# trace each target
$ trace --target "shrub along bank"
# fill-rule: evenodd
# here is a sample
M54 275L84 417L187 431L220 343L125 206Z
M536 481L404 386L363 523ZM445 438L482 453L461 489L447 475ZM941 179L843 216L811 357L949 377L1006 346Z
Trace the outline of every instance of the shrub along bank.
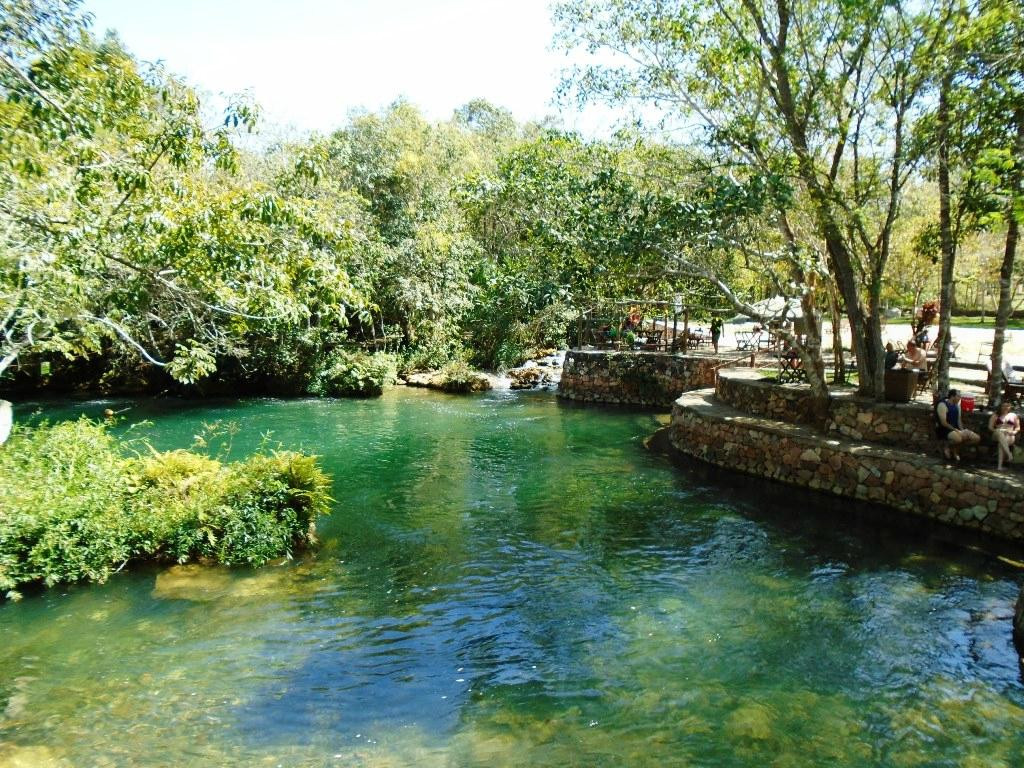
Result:
M173 562L201 560L233 565L258 565L313 544L316 518L330 511L329 481L314 457L286 451L255 455L241 462L226 463L188 451L155 452L134 458L123 455L116 441L102 426L85 420L16 430L0 449L0 595L18 598L17 588L35 584L50 585L80 581L102 581L129 563L143 560Z

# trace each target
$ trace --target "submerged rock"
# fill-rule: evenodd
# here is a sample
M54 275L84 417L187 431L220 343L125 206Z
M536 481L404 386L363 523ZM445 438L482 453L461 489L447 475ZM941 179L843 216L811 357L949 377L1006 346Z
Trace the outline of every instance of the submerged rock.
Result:
M461 371L455 376L448 374L444 371L432 371L407 374L404 379L407 386L425 388L452 393L467 393L487 391L493 389L495 385L495 378L483 372L473 370Z
M198 601L212 601L224 598L246 598L276 593L284 587L284 576L278 568L256 571L249 575L240 575L239 571L213 565L189 564L174 566L158 574L152 594L153 598Z
M49 747L41 746L22 746L0 742L0 768L64 768L69 765L65 760L58 758Z
M747 703L734 711L727 719L725 725L725 732L731 739L749 739L760 741L772 739L773 716L770 710L761 704L753 703Z

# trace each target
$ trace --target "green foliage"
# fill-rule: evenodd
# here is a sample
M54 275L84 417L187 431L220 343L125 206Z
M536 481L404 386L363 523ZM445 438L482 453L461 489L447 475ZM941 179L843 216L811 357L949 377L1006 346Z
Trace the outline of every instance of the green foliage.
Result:
M440 370L436 377L439 388L449 393L466 393L482 391L490 388L490 383L484 375L476 371L465 361L459 360L448 363Z
M317 377L310 388L311 394L334 397L355 396L360 397L381 395L385 387L395 383L397 375L397 358L393 355L381 352L370 354L364 352L341 349L334 352L325 368Z
M242 173L246 158L234 145L236 134L253 130L258 111L248 103L231 104L221 124L205 129L197 93L156 66L140 66L112 36L101 41L91 37L70 7L33 0L0 0L0 17L14 21L0 30L0 51L12 53L0 63L0 251L0 374L23 353L47 353L71 358L104 354L111 344L123 345L187 384L211 374L220 358L245 358L247 336L263 332L266 323L344 327L348 311L364 302L349 278L346 263L359 243L348 221L351 199L332 200L328 209L269 166L263 174Z
M271 455L256 455L230 466L186 451L174 451L143 459L138 467L142 487L135 502L140 520L145 521L143 542L149 555L181 562L200 558L230 565L261 565L272 558L291 554L294 547L312 543L315 518L329 511L328 479L318 467L315 458L289 452L276 452Z
M101 581L133 555L133 537L128 502L133 492L133 479L125 470L128 463L119 455L114 440L99 426L85 420L31 429L17 428L0 450L0 496L5 502L0 514L0 594L24 584L41 581L48 585L85 580Z
M234 565L258 565L312 543L314 520L330 510L329 481L313 457L287 452L254 455L245 461L228 464L189 451L155 452L137 459L123 457L115 440L101 426L85 420L16 430L0 452L0 494L6 501L0 516L0 591L8 592L33 583L54 584L81 581L103 581L130 561L149 559L183 562L198 558Z

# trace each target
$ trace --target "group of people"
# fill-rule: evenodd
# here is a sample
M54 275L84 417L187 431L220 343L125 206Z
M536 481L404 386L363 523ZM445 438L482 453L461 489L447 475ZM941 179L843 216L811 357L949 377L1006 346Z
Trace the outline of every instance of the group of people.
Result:
M935 433L941 444L944 457L951 460L960 461L960 448L965 445L977 445L981 439L980 435L973 431L964 427L961 420L961 395L957 389L951 389L946 397L939 400L934 407ZM1005 461L1013 462L1013 447L1020 432L1020 420L1017 414L1011 410L1010 403L1003 401L989 418L988 427L997 448L997 467L1001 470Z
M934 408L935 434L940 443L943 456L950 460L960 461L960 448L965 445L975 445L981 442L981 435L961 425L961 395L957 389L951 389L946 397L939 399ZM1013 461L1013 448L1020 430L1020 418L1012 411L1010 402L1003 402L989 418L988 427L997 448L997 468L1002 469L1004 463ZM905 351L901 353L895 349L892 343L886 343L885 366L886 370L898 368L909 370L926 371L928 363L924 345L916 338L907 343ZM1004 374L1009 381L1014 373L1011 364L1004 365Z
M923 371L927 369L927 356L924 349L912 340L907 343L906 349L902 354L896 350L891 342L886 344L885 362L884 364L886 369L898 368Z

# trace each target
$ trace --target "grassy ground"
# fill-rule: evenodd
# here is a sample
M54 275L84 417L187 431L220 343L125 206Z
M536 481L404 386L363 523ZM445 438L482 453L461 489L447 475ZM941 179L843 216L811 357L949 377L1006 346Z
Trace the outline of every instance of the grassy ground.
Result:
M988 315L983 319L979 317L957 316L952 316L952 326L968 328L994 329L994 317ZM1020 319L1012 319L1007 323L1007 328L1011 330L1024 330L1024 320ZM887 320L889 325L905 325L909 326L912 318L906 317Z

